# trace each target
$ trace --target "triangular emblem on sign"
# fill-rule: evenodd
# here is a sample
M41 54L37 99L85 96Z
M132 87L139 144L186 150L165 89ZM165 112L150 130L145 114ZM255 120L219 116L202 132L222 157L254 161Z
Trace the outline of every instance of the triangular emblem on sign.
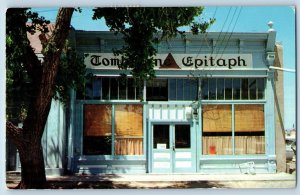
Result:
M168 54L168 55L161 66L160 67L159 69L170 69L168 68L172 69L170 68L175 69L180 69L180 68L177 64L171 53Z

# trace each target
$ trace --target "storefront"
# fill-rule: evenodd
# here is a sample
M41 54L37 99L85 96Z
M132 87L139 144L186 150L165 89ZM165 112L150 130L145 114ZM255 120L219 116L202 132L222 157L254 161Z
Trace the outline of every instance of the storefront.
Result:
M73 36L77 51L88 55L85 60L88 72L93 74L91 81L86 84L85 95L74 91L71 107L70 127L68 131L68 164L67 169L74 173L275 173L277 168L275 151L276 145L275 136L277 129L275 106L275 87L276 82L282 82L274 71L269 69L269 65L274 65L276 32L272 29L265 33L233 33L229 35L225 33L211 33L196 35L188 34L184 40L180 37L173 39L169 42L163 42L157 45L158 53L155 57L156 78L149 82L145 82L143 88L137 88L129 72L118 69L118 65L123 63L122 57L113 56L112 49L122 47L122 38L110 32L100 32L74 31ZM120 72L128 74L126 79L119 79Z

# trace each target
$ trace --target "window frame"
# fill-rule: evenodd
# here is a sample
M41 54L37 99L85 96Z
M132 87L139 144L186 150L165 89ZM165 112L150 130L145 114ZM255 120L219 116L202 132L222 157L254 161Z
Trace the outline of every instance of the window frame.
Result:
M207 78L202 79L202 83L204 79L207 81L206 85L207 88L206 91L208 94L206 99L203 92L201 95L201 101L208 102L212 101L213 102L219 102L226 101L224 102L245 101L265 101L266 83L266 78L264 77L245 77L233 78L221 77L219 78ZM255 99L250 98L250 91L249 82L251 79L255 79ZM218 80L221 80L219 79L223 79L224 83L223 84L223 95L222 99L218 98ZM226 96L226 82L228 81L231 80L231 99L227 99ZM247 97L243 98L243 91L242 80L247 80L247 89L246 93ZM211 81L213 80L211 79L215 80L215 89L211 89L212 85ZM215 92L215 95L213 99L211 98L211 94L210 90L211 91ZM238 93L239 98L236 98L236 92L237 90L239 94ZM264 83L263 87L259 86L259 83ZM201 90L205 89L202 85ZM238 88L234 87L236 86L240 86Z
M120 77L114 77L98 76L94 76L85 84L84 88L84 92L85 91L83 96L82 99L78 93L76 96L76 100L90 100L111 101L136 101L140 99L138 92L139 90L137 86L136 86L132 77L127 77L125 82L125 98L121 98L120 89L121 86L120 81ZM100 80L100 95L99 99L94 97L95 92L94 91L94 81L96 80ZM133 93L134 91L134 98L129 98L129 88L134 88ZM118 86L113 85L117 89L113 90L112 89L112 81L116 79L116 85ZM116 98L112 98L112 91L116 92L115 97L116 95ZM132 80L129 82L133 84L133 87L128 85L129 81L127 80ZM86 96L90 94L92 95L88 96ZM143 91L143 87L141 90ZM103 84L106 83L106 85Z
M97 101L99 102L91 101L85 101L81 103L81 108L82 116L84 116L84 106L87 105L110 105L112 109L111 112L111 153L109 154L84 154L84 126L85 120L84 122L84 117L82 117L81 125L82 129L80 132L81 136L80 137L80 145L79 143L80 150L80 154L81 156L85 156L89 158L93 158L104 157L107 159L122 159L125 157L129 159L144 159L147 153L146 148L147 139L146 141L145 115L146 117L145 110L145 102L129 102L131 101L115 103L109 101L105 102ZM140 155L119 155L115 154L115 142L117 138L116 136L115 121L115 106L117 105L141 105L142 107L142 130L143 136L139 136L139 138L142 138L142 149L140 149L144 152Z
M203 139L204 135L203 137L204 132L203 129L203 125L202 123L201 128L199 128L201 141L201 146L200 155L203 156L208 156L212 157L217 156L227 156L225 155L234 156L255 156L266 155L267 153L267 136L266 115L266 101L264 100L252 100L250 103L249 100L245 100L247 101L237 101L239 102L233 101L230 102L226 101L218 101L220 102L209 101L203 102L202 107L201 105L201 110L203 105L231 105L232 111L231 110L232 119L231 134L232 144L231 142L232 153L230 154L222 154L216 155L204 154L203 147L204 140ZM264 153L252 154L239 154L236 152L235 137L236 132L235 129L235 106L237 105L262 105L264 112L263 116L264 118L264 128L263 132L264 140ZM203 114L201 111L201 122L203 123Z

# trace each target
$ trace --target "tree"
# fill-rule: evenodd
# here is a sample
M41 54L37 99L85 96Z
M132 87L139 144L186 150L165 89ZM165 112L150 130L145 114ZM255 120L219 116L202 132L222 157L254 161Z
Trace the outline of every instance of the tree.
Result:
M27 9L8 9L7 14L6 39L7 53L7 97L12 97L13 104L16 104L17 109L12 113L8 112L6 127L7 136L16 146L19 151L21 163L21 181L18 188L44 188L46 183L45 170L41 141L46 121L50 110L52 97L62 100L66 100L69 89L80 87L84 82L85 68L74 51L65 45L70 27L70 23L74 8L61 8L58 13L54 31L48 40L43 35L48 32L47 27L48 21ZM207 22L197 22L193 19L202 14L203 8L96 8L93 18L97 19L104 17L111 30L123 35L126 44L122 49L114 51L118 55L123 55L125 59L126 63L118 68L125 69L130 69L137 83L141 85L145 79L150 79L154 77L153 62L153 57L157 52L154 46L159 43L162 39L178 35L178 33L184 36L184 32L176 29L181 26L191 25L191 29L193 33L204 32L215 19L211 19ZM34 33L40 30L43 47L42 53L44 57L42 61L38 59L29 43L26 32ZM16 116L18 114L23 121L23 128L17 128L14 124L11 116ZM27 25L28 19L31 25ZM23 94L20 96L15 94Z
M47 27L48 21L27 9L7 9L6 41L7 53L7 88L14 87L21 89L26 88L29 95L26 100L23 99L22 103L25 107L26 113L23 113L24 117L23 128L18 128L11 122L7 119L6 126L6 130L7 136L15 145L19 151L21 164L21 181L18 188L44 188L46 183L44 160L42 150L41 140L48 115L51 105L51 101L55 94L57 74L58 73L61 56L70 28L70 23L74 8L60 8L58 13L54 29L49 39L42 41L43 47L42 55L44 56L42 61L39 60L31 46L27 37L27 32L33 33L38 30L44 35L47 31ZM28 24L28 19L31 25Z
M122 34L126 45L122 48L114 51L115 55L122 55L125 62L118 68L125 69L131 69L131 73L136 81L140 86L143 85L143 81L154 78L155 74L154 67L154 61L153 57L156 55L157 51L155 47L161 40L171 38L179 34L184 38L186 32L178 30L178 27L186 26L190 26L191 32L195 34L205 32L210 25L214 23L215 19L210 19L207 21L201 21L200 16L205 8L201 7L163 7L161 8L149 7L143 8L98 8L94 9L93 19L97 19L104 18L107 26L109 26L111 31Z

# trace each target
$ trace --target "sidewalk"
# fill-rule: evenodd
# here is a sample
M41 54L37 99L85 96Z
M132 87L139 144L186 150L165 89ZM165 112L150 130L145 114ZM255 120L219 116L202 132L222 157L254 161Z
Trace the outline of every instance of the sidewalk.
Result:
M79 188L84 189L88 188L101 189L115 189L122 188L120 189L128 188L132 189L151 188L221 188L294 188L296 185L296 174L278 173L276 174L259 174L255 175L239 174L209 175L195 174L110 174L88 175L64 176L48 176L47 179L51 189L77 189ZM12 187L17 184L20 179L19 175L7 175L7 186Z

